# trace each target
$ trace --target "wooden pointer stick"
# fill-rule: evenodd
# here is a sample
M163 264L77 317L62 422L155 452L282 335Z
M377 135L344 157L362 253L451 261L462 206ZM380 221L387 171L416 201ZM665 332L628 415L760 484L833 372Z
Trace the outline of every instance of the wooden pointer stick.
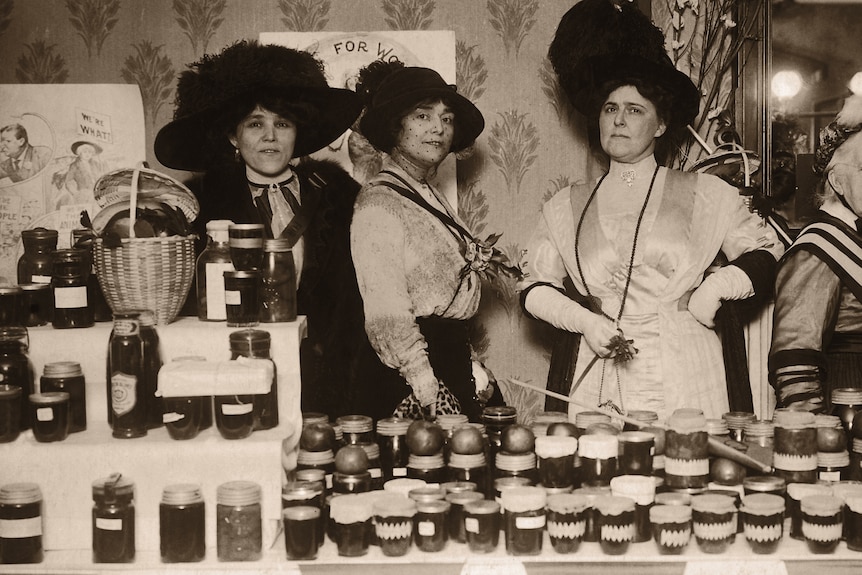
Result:
M766 474L772 474L772 467L752 457L713 437L708 436L708 447L713 455L726 458ZM597 409L570 397L511 378L504 380L514 384L592 411ZM609 410L608 415L640 428L648 426L667 429L665 425L654 422L649 424Z

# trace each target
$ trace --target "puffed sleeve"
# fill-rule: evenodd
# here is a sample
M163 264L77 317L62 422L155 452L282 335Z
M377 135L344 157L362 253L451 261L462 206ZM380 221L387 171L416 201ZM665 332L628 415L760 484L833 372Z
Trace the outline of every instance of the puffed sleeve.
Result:
M360 194L351 227L351 250L365 314L365 327L371 344L384 364L398 370L411 386L418 398L423 390L436 394L438 384L427 356L427 345L415 319L414 306L408 289L405 262L405 228L394 200L387 201L377 193L374 201L363 201L363 194Z

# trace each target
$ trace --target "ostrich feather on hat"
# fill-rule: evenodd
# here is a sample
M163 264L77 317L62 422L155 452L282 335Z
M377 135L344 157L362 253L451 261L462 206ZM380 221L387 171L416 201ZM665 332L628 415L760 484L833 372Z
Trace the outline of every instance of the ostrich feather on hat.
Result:
M700 99L699 91L689 77L675 68L666 51L664 35L630 0L581 0L562 17L548 52L549 59L563 89L576 109L587 116L595 112L594 98L602 84L616 79L641 78L658 84L674 96L674 117L668 120L683 126L693 121L699 111Z
M815 161L812 168L815 174L823 175L835 152L849 137L858 132L862 131L862 95L854 95L846 98L844 104L834 120L820 131L819 137L821 142L815 154Z
M277 45L266 45L246 40L230 45L218 54L204 56L181 73L177 84L175 118L158 132L154 145L156 156L163 165L176 169L201 170L207 168L207 134L214 120L229 106L238 100L258 92L272 93L315 107L320 115L313 134L298 133L294 156L307 155L327 145L348 129L359 114L361 105L355 93L349 90L329 87L322 63L310 53Z

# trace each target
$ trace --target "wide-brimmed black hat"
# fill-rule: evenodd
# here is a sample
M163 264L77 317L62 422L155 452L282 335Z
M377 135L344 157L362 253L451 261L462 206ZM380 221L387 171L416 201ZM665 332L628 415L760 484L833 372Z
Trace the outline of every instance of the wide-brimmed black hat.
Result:
M319 113L313 130L298 130L293 157L303 156L317 151L333 141L350 127L361 111L361 102L354 91L329 87L323 71L323 64L310 53L276 45L263 45L253 41L241 41L226 48L219 54L205 56L181 74L177 85L175 119L160 129L154 143L155 155L162 164L170 168L195 171L205 170L212 160L207 140L214 122L228 106L241 99L259 92L275 94L317 109Z
M700 108L700 93L690 78L675 68L666 51L664 34L630 0L581 0L562 17L548 53L551 64L558 76L559 82L575 109L589 117L597 112L596 98L602 86L617 80L640 79L659 86L672 95L671 118L666 118L669 124L684 126L694 121Z
M456 86L447 84L437 72L431 69L422 67L406 67L394 72L382 80L373 97L371 104L360 121L360 130L373 146L382 151L389 152L394 146L394 136L390 129L392 118L418 103L429 98L444 98L455 114L456 129L451 151L458 152L470 146L482 132L485 124L483 115L470 100L457 92Z

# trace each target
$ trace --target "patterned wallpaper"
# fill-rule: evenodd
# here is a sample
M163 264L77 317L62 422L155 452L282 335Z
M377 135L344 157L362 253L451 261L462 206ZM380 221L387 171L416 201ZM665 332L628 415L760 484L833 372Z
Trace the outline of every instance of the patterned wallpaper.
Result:
M562 98L545 55L561 15L572 5L571 0L0 0L0 83L138 83L145 108L149 164L162 170L152 153L153 136L172 116L175 79L186 64L242 38L256 38L260 31L454 30L457 42L457 76L460 91L472 99L484 113L487 127L477 143L477 154L458 165L459 208L474 232L482 237L502 231L499 244L510 257L517 257L528 241L543 202L561 187L596 176L597 167L585 148L583 121ZM521 314L511 279L502 278L487 287L475 330L474 345L499 379L511 377L543 386L547 375L548 350L546 330ZM515 386L504 386L504 394L527 422L543 405L543 397ZM172 173L183 180L188 174Z

